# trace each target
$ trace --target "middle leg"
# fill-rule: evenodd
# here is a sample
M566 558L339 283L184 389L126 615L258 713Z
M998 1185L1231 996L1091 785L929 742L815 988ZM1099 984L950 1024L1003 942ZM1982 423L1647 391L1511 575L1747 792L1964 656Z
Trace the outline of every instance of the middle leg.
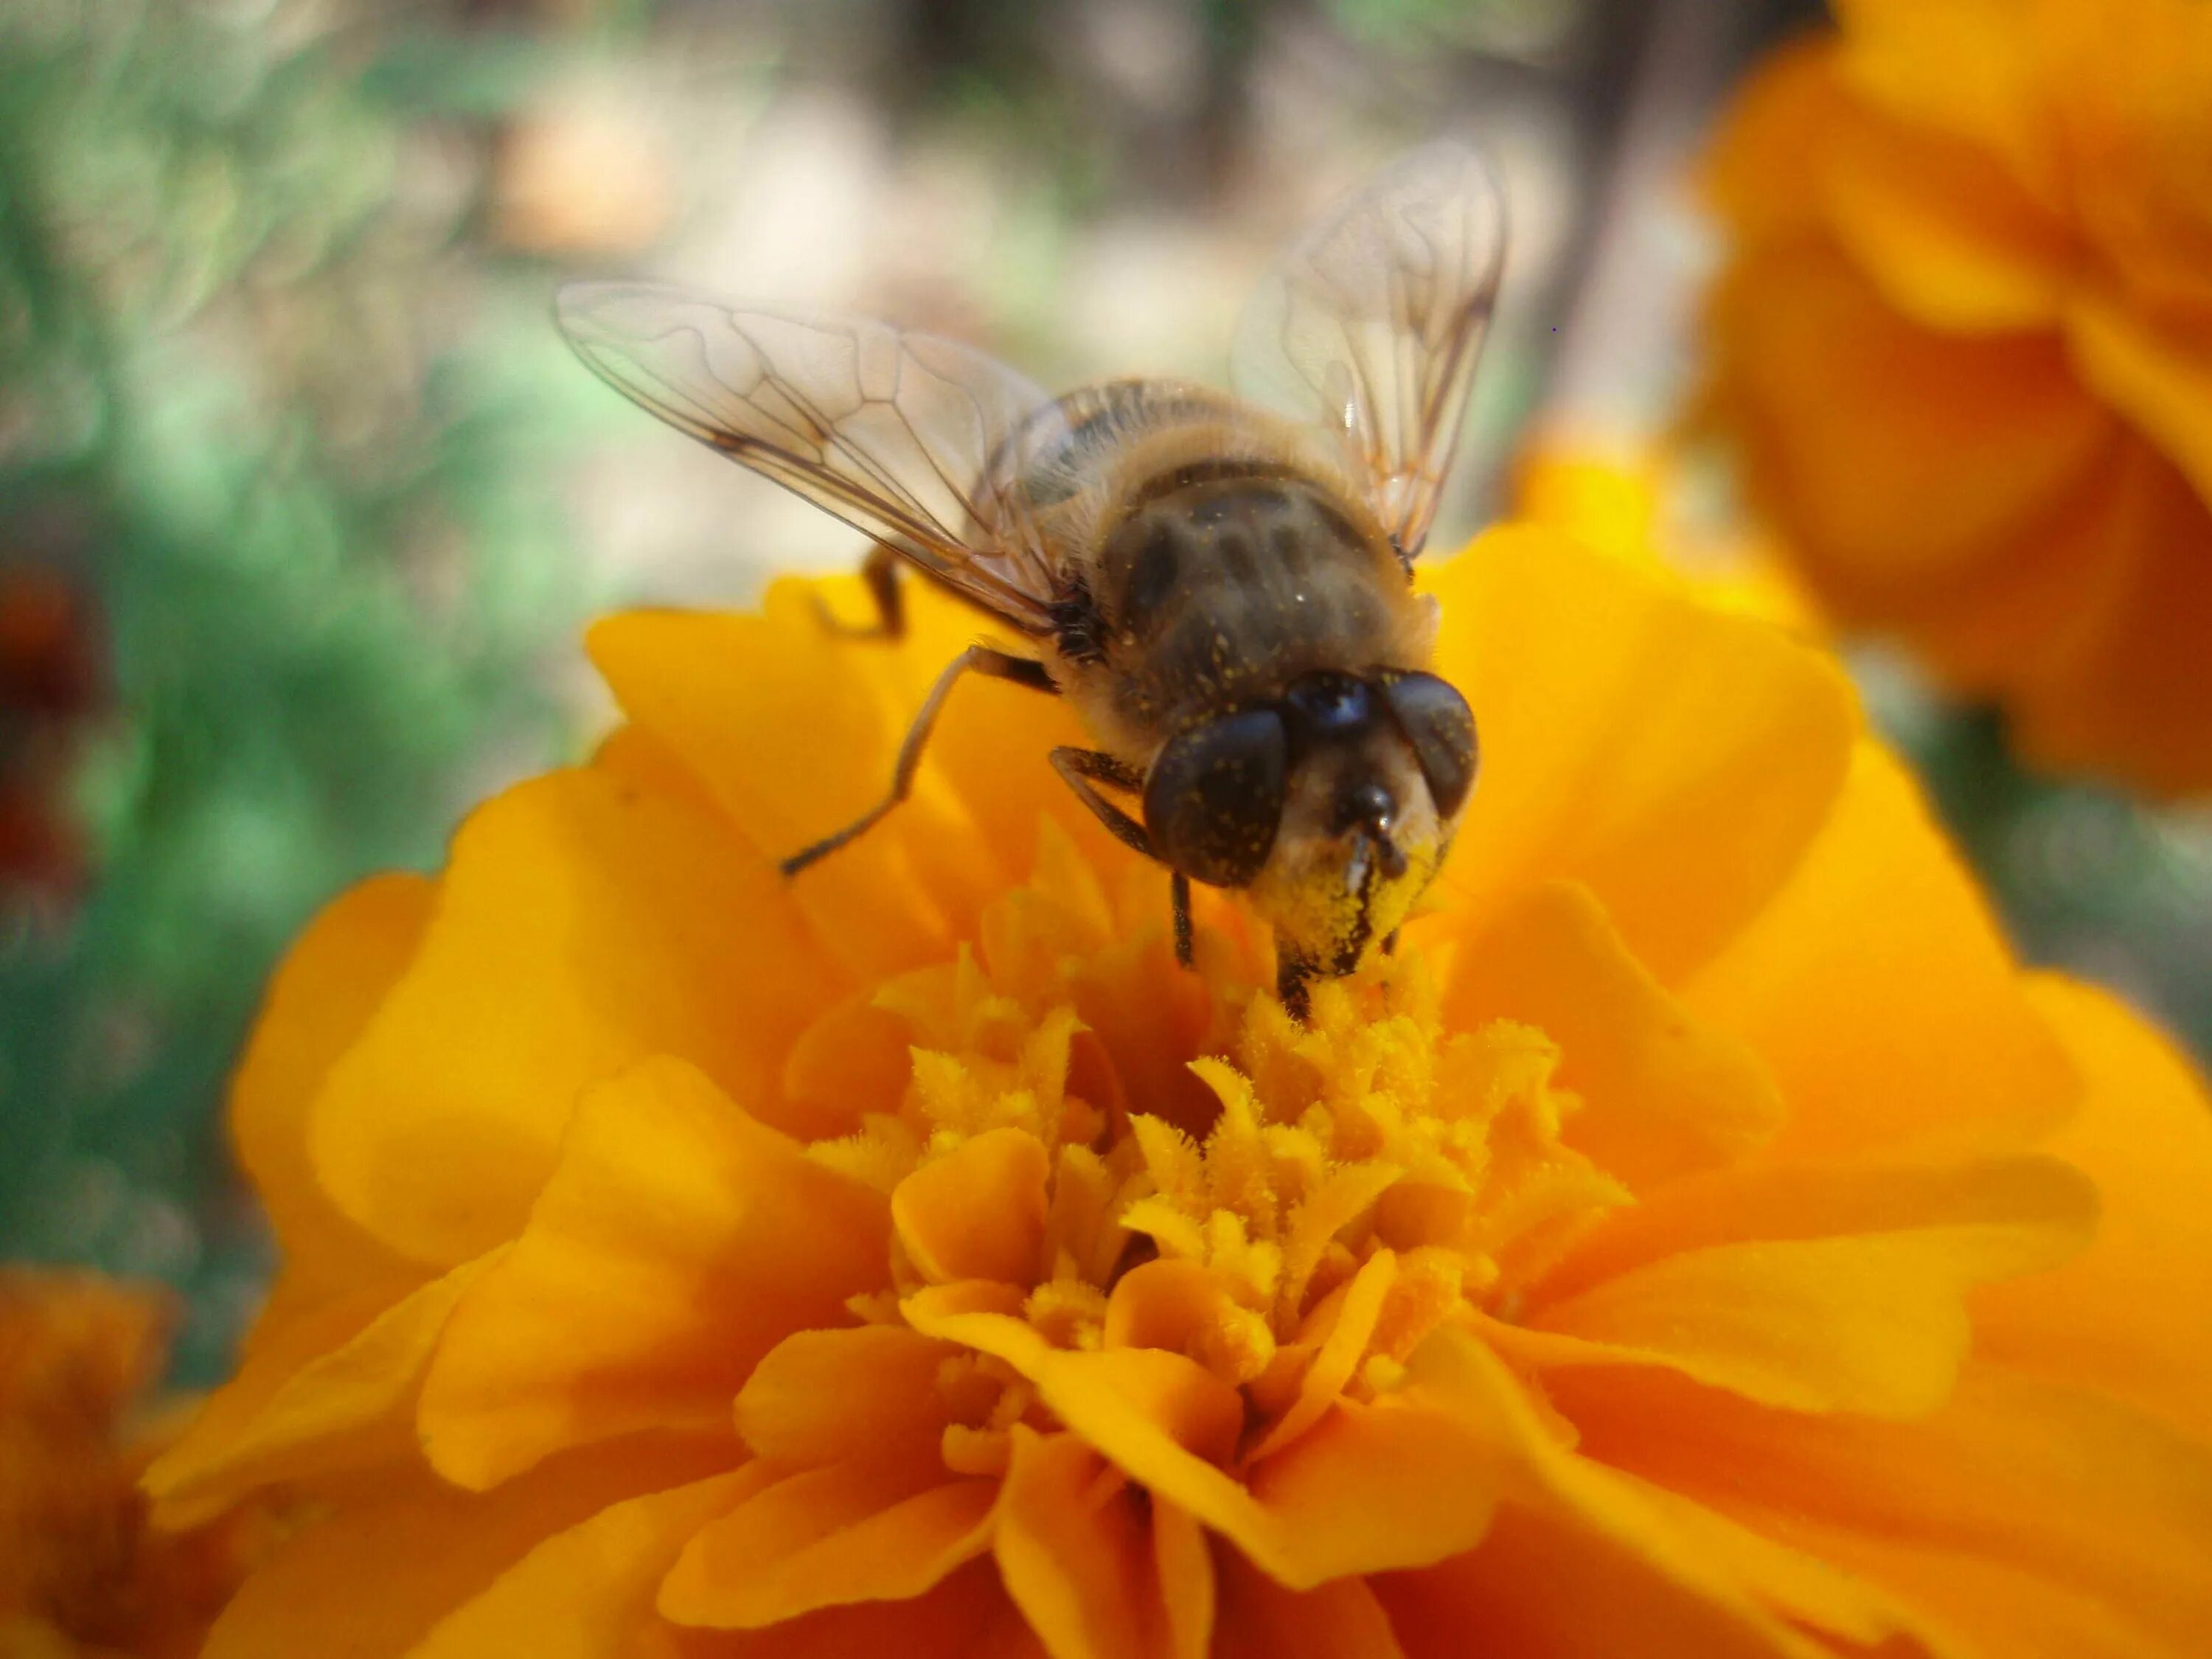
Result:
M781 874L789 878L866 831L907 798L937 717L953 685L964 674L971 672L1005 679L1056 696L1058 690L1042 663L978 644L971 646L945 668L931 689L907 732L897 755L890 789L880 802L846 826L781 861Z

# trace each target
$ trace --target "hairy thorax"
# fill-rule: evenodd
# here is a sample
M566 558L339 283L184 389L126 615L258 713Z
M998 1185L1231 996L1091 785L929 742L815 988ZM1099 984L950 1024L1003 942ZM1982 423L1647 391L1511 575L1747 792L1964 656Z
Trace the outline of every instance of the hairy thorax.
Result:
M1424 667L1434 623L1387 539L1321 464L1279 443L1267 422L1206 412L1213 419L1171 421L1124 438L1091 491L1091 522L1071 529L1081 544L1075 562L1084 574L1083 610L1061 641L1055 674L1109 748L1138 765L1182 726L1240 704L1272 700L1298 678L1322 669L1363 674L1379 667Z

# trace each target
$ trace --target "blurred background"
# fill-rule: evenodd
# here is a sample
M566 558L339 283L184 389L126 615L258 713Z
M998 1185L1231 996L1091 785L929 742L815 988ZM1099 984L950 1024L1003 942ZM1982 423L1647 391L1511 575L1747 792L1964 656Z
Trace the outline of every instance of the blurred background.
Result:
M1439 132L1480 141L1504 177L1514 227L1507 287L1440 546L1508 506L1516 447L1533 431L1633 446L1670 430L1694 388L1695 295L1712 252L1686 177L1718 103L1753 54L1820 15L1808 0L0 0L0 1255L164 1279L185 1293L180 1380L216 1375L266 1279L266 1246L222 1146L221 1092L268 969L313 908L368 870L434 865L458 816L514 778L580 753L609 718L577 645L582 618L618 603L742 604L775 569L850 567L855 537L627 407L573 362L550 325L550 292L564 274L646 274L751 299L875 313L978 343L1055 388L1131 370L1217 378L1237 306L1277 246L1379 161ZM2212 817L2022 775L1992 715L1941 707L1895 657L1853 658L1871 707L1917 764L2024 951L2106 981L2212 1052Z

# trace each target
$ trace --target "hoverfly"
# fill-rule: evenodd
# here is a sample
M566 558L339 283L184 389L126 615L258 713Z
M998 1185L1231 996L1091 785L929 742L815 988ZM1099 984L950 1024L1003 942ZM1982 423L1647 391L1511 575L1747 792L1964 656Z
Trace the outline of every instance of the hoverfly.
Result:
M1080 801L1121 841L1168 869L1178 957L1190 962L1189 884L1242 890L1275 933L1280 995L1299 1011L1312 975L1349 973L1372 942L1385 946L1443 860L1475 777L1475 723L1462 695L1429 671L1437 610L1412 587L1498 290L1504 243L1503 200L1474 152L1441 143L1415 152L1375 177L1295 244L1247 307L1236 338L1233 397L1190 382L1133 378L1050 398L1013 371L963 345L874 322L735 308L672 288L620 283L569 285L560 294L559 322L580 356L608 382L665 421L804 496L874 539L863 569L884 635L901 633L900 565L910 566L1023 637L1025 654L976 643L948 665L915 713L880 804L782 862L793 877L866 830L905 798L946 696L963 674L988 674L1072 700L1097 746L1054 748L1048 759Z

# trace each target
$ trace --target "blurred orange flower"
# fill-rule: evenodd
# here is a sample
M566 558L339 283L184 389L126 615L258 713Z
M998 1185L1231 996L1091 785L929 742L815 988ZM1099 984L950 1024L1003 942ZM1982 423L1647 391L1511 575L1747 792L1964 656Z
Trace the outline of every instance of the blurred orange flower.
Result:
M1838 0L1841 31L1784 51L1751 82L1718 140L1709 180L1734 250L1709 305L1713 410L1741 441L1753 492L1839 620L1901 635L1959 691L2002 702L2029 758L2179 793L2212 786L2212 10L2196 0Z
M162 1513L185 1522L272 1487L327 1509L246 1584L210 1641L214 1659L294 1654L341 1631L350 1655L1614 1655L2201 1654L2212 1630L2212 1118L2187 1067L2139 1022L2087 990L2021 976L1897 766L1867 738L1834 666L1768 624L1706 608L1662 574L1527 526L1494 532L1433 577L1445 617L1440 661L1479 711L1488 768L1437 900L1394 957L1318 989L1304 1028L1269 997L1267 947L1231 902L1201 894L1196 972L1174 964L1163 877L1114 844L1059 791L1042 750L1075 735L1059 705L998 682L962 688L914 800L871 836L789 885L769 861L874 796L908 713L973 620L924 594L905 647L834 640L794 582L756 617L631 614L600 624L591 647L629 720L589 764L516 787L465 825L440 878L385 877L332 905L281 971L237 1085L232 1121L288 1261L238 1376L149 1478Z
M149 1531L137 1480L156 1446L178 1426L173 1419L143 1419L144 1399L161 1369L173 1307L166 1292L73 1271L0 1268L0 1656L40 1659L118 1654L176 1659L195 1653L212 1619L240 1577L258 1518L250 1515L173 1537Z

